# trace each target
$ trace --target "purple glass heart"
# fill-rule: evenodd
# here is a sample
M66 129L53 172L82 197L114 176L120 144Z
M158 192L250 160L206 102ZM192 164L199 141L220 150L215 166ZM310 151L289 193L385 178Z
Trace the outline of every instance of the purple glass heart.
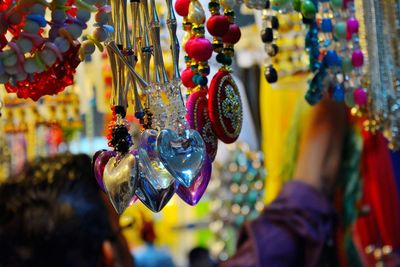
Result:
M116 151L100 150L94 154L93 159L93 172L96 180L98 184L102 191L106 193L106 192L103 181L103 177L104 169L106 165L110 158L116 155Z
M129 204L129 206L133 205L138 199L139 198L135 195L134 195L131 200Z
M180 184L178 188L177 193L181 199L185 201L188 204L193 206L197 204L205 192L210 180L212 167L211 161L207 156L203 167L200 174L195 180L193 184L189 187L186 187Z

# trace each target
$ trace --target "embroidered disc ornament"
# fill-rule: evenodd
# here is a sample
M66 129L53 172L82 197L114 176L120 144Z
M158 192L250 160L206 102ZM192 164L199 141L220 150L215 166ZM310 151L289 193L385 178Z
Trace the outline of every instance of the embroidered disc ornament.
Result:
M209 158L212 162L214 160L217 152L218 144L218 140L212 128L211 120L210 119L207 108L208 102L206 95L208 93L205 91L199 91L191 94L189 97L186 105L187 105L188 112L186 117L189 124L191 128L197 130L201 135L206 145L206 151Z
M239 91L237 86L229 72L225 70L220 69L213 78L210 85L208 104L209 116L215 133L220 140L226 143L233 143L238 137L241 130L243 117L242 110L242 105Z

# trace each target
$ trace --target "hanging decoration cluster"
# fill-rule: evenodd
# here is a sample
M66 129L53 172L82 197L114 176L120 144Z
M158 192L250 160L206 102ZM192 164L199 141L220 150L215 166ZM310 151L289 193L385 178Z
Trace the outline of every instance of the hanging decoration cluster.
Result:
M261 34L262 40L266 43L268 56L275 56L277 49L275 48L276 31L280 25L273 13L277 11L285 13L295 11L301 14L303 23L309 28L305 38L305 46L309 55L309 69L314 74L309 83L309 88L306 94L306 99L312 106L322 99L323 92L327 91L332 98L338 101L345 101L350 106L365 108L367 101L367 91L362 82L362 78L365 74L364 65L364 55L360 47L359 28L359 23L355 16L354 0L296 0L292 1L280 0L267 1L263 15L266 27ZM276 70L271 64L267 64L265 75L268 82L273 83L278 79Z
M7 92L14 93L21 98L30 98L36 101L42 96L57 94L73 83L73 76L77 67L85 56L94 52L96 45L102 51L101 42L106 40L108 33L113 30L107 23L110 7L106 5L106 0L62 0L46 1L24 0L20 1L6 0L0 3L0 83L5 85ZM96 27L93 34L85 36L87 40L80 43L79 39L86 28L92 13L95 13ZM52 18L47 21L47 17Z
M226 260L235 251L235 247L229 247L229 244L233 244L237 241L239 229L245 221L252 220L258 217L264 207L264 181L266 174L264 167L263 157L262 153L250 150L247 145L240 143L236 143L229 147L229 156L222 162L216 162L213 174L214 179L210 182L208 193L210 201L210 217L211 221L209 227L214 236L214 241L210 247L211 253L222 261Z
M367 113L368 120L364 123L368 130L382 130L389 143L389 148L397 150L400 148L400 38L400 5L399 1L390 0L386 1L358 0L356 2L357 11L359 10L364 14L364 18L363 22L365 30L363 38L366 45L368 56L368 61L366 81L369 99Z
M348 0L268 0L262 3L257 1L244 1L248 8L263 9L263 29L261 33L261 39L265 43L267 58L265 62L265 78L270 84L278 81L278 74L272 59L279 51L277 44L279 21L276 17L276 13L298 12L308 30L305 39L305 46L309 56L309 70L313 73L305 99L312 105L319 102L325 92L333 99L337 101L344 101L348 106L353 108L353 114L367 115L366 128L372 131L382 130L389 141L390 148L397 150L400 146L400 126L399 121L400 115L400 79L399 32L400 10L398 1Z
M185 47L187 69L182 72L182 79L179 69L179 43L176 35L177 24L171 0L166 0L167 14L166 27L168 28L172 63L172 74L166 71L160 38L161 26L155 1L140 0L128 3L123 0L115 0L111 2L114 31L113 37L105 42L111 65L113 81L113 91L111 102L114 117L109 127L108 143L113 150L98 151L94 159L94 172L99 185L108 195L117 212L121 213L133 202L138 199L154 212L160 211L176 192L187 204L194 205L199 201L206 189L211 176L211 164L217 152L217 138L229 143L234 142L240 133L242 121L242 108L238 88L229 73L233 55L233 44L240 39L240 30L234 22L232 3L224 5L225 32L231 31L237 34L235 38L223 38L222 32L218 34L218 50L204 36L205 15L198 0L186 2L184 7L176 5L177 12L185 16L184 26L187 31ZM142 131L137 140L132 140L126 116L127 108L130 103L134 105L135 115L141 125ZM213 49L218 51L222 67L214 77L208 90L208 76L210 71L207 61L212 55ZM188 88L187 113L181 89L181 82ZM129 94L133 96L132 102L129 98Z

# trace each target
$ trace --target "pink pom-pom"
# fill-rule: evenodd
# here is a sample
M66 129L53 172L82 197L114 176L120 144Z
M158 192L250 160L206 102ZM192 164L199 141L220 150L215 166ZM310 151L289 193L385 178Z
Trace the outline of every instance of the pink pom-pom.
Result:
M354 95L353 93L355 103L360 106L365 106L367 103L368 98L367 96L367 92L362 88L358 88L354 91Z
M353 34L358 33L359 29L359 23L357 19L353 17L352 17L347 20L347 31L350 35Z
M185 45L185 47L184 47L187 54L190 54L190 48L195 38L196 37L193 37L189 38Z
M363 54L361 50L357 49L358 50L353 51L352 56L352 63L353 67L359 67L363 66L364 62L364 58Z
M188 16L189 10L190 0L177 0L175 3L175 9L178 14L183 17Z
M213 50L211 42L207 39L203 37L199 37L194 39L191 44L190 47L189 51L187 51L189 55L189 57L193 58L198 61L206 61L211 58Z
M181 78L182 82L183 85L188 88L192 88L196 86L196 85L192 80L194 74L190 68L186 68L181 74Z

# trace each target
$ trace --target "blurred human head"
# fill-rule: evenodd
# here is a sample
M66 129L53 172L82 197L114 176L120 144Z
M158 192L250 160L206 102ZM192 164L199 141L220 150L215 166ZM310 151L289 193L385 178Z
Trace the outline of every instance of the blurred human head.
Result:
M132 266L132 259L128 259L125 252L127 248L126 244L120 233L116 216L103 200L92 176L91 165L91 159L85 155L73 155L65 154L50 158L41 158L27 165L22 173L12 178L0 187L0 266L4 267L35 266L45 267L50 266L72 266L76 267L97 266Z

